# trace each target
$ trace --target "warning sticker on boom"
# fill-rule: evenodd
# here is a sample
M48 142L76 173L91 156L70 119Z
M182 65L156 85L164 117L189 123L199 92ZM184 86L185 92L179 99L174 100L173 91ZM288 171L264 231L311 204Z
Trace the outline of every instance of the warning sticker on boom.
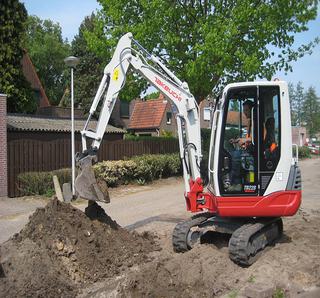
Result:
M119 77L119 68L116 68L113 73L112 78L114 81L117 81Z

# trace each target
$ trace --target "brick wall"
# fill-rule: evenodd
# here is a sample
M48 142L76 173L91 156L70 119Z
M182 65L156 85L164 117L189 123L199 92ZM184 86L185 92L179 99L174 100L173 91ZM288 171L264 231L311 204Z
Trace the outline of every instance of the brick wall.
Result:
M7 132L6 111L6 95L0 94L0 197L4 197L7 196L8 187L7 180Z

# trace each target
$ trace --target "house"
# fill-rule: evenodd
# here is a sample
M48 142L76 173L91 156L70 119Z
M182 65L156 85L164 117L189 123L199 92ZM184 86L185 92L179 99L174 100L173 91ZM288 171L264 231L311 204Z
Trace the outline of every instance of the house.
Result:
M111 124L117 127L121 127L125 129L127 129L129 125L131 116L134 108L135 103L141 101L141 99L134 99L129 102L118 99L117 99L112 112L110 119L110 124Z
M210 98L202 100L199 104L200 122L200 124L201 128L210 129L211 129L211 113L213 105L213 102Z
M170 133L171 135L176 136L177 134L177 126L175 118L173 114L172 107L170 103L165 98L163 94L160 94L159 98L154 100L142 101L136 101L134 105L132 113L128 127L128 131L141 136L160 136L166 133Z
M46 107L50 106L50 104L44 89L39 78L37 74L34 66L27 52L25 50L24 52L21 63L22 63L22 67L23 73L26 79L30 84L34 92L34 97L36 101L38 107Z
M143 101L138 99L126 104L129 106L126 109L127 113L124 127L129 131L138 135L160 136L166 132L170 132L173 136L177 136L177 127L173 105L165 98L163 94L160 94L158 99ZM213 101L209 99L205 99L199 103L200 125L201 128L211 129L211 114L213 103ZM121 117L124 117L124 114L120 112Z
M307 134L306 127L296 126L292 126L292 143L298 145L298 146L302 146L306 144L307 143L306 138L307 138Z

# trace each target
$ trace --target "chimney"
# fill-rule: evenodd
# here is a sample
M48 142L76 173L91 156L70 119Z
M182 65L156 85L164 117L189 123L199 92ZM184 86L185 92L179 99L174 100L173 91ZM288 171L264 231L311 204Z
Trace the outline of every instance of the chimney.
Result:
M7 96L4 94L0 94L0 197L6 197L8 194L7 168L7 111L6 107L7 101Z

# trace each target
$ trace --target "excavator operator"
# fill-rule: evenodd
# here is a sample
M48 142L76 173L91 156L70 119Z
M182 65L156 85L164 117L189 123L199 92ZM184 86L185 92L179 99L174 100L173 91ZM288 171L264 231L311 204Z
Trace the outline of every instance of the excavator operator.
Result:
M240 138L230 140L230 143L237 144L243 149L250 150L253 145L252 144L252 134L253 126L252 111L254 104L251 100L246 100L243 104L243 113L247 119L248 120L248 124L246 130L247 131L245 136Z
M249 149L252 144L252 130L253 126L252 111L254 104L252 101L248 100L246 100L243 104L243 112L246 117L248 120L247 132L245 137L241 138L238 139L239 144L242 148Z

